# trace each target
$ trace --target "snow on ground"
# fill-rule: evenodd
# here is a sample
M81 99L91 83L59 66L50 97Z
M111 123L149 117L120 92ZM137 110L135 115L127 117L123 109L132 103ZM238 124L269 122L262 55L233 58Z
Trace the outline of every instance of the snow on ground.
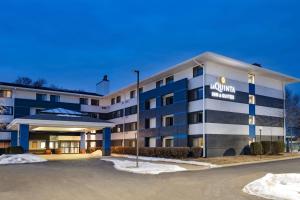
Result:
M268 199L272 199L293 200L299 200L300 198L300 174L272 174L270 173L260 179L256 180L253 182L244 187L243 191L249 194L254 195Z
M0 165L13 164L33 163L44 162L48 161L47 160L38 156L31 154L5 154L0 156Z
M200 166L206 166L210 168L214 168L219 166L210 163L194 161L190 161L174 159L161 158L155 157L149 157L139 156L140 161L141 160L157 162L166 162L170 163L185 164ZM137 156L128 155L123 156L130 159L135 159L136 157Z
M171 172L186 171L186 169L176 165L166 164L161 164L146 162L139 162L139 166L140 167L136 168L136 163L135 161L127 160L122 160L111 158L105 158L101 159L101 160L113 162L114 163L114 167L118 170L124 171L141 174L157 174Z

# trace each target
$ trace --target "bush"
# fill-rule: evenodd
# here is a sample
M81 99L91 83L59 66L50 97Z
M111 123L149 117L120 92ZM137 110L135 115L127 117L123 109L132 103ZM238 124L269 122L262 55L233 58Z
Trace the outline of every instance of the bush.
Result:
M263 150L263 154L277 155L284 152L285 148L285 145L283 141L262 141L261 144L262 142Z
M55 154L62 154L62 153L61 149L55 149Z
M250 147L251 155L261 155L263 154L263 150L262 145L260 142L254 142L252 143L251 143Z
M146 147L142 147L140 148L139 149L139 155L142 156L153 157L172 158L187 158L190 153L190 148L186 147L172 147L168 148L158 147L152 148ZM111 148L111 152L117 154L121 154L136 155L136 148L134 147L123 147L117 146L119 147L113 147Z
M283 141L273 141L271 147L272 145L272 152L270 152L274 155L277 155L284 152L285 146Z
M264 155L268 154L272 154L271 146L271 142L269 141L261 141L262 146L263 150L263 154L266 154Z
M86 153L92 153L96 151L96 148L90 147L91 148L87 148Z
M190 157L197 158L202 157L203 153L203 148L199 147L191 147L190 150L190 154L189 155Z
M24 153L24 149L20 146L15 146L17 147L10 147L6 148L5 153L8 154L23 154Z
M52 153L51 149L46 149L45 152L46 156L47 155L53 154Z

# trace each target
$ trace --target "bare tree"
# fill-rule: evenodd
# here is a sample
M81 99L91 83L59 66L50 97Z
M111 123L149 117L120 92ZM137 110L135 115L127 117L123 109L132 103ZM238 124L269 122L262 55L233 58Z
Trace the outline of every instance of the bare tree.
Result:
M31 78L27 77L18 77L15 81L14 83L23 85L27 85L27 86L31 85L33 81L32 80Z
M37 87L42 87L46 85L47 83L48 82L44 79L39 79L35 81L32 83L32 86Z

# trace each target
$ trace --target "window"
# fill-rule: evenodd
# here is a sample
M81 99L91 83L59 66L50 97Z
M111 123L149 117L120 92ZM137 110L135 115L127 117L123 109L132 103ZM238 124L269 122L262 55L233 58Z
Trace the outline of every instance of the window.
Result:
M0 115L13 115L13 107L9 106L0 106Z
M46 141L42 140L33 140L29 141L29 149L31 150L35 150L46 149Z
M9 147L10 147L10 141L0 141L0 149L5 149Z
M156 82L156 88L162 87L163 85L163 80L160 80Z
M116 99L116 103L120 103L121 101L121 96L117 96Z
M163 140L163 147L173 147L174 145L174 141L173 137L164 137Z
M248 83L255 84L255 75L251 74L248 74Z
M111 101L111 105L114 105L115 103L115 98L112 98Z
M156 137L145 137L145 147L153 147L151 148L156 147Z
M88 98L80 98L80 104L83 105L88 105Z
M163 96L162 101L162 105L165 106L173 104L173 98L174 94L172 93L170 94L166 94L168 95Z
M188 122L189 124L193 124L202 123L203 121L203 112L201 111L197 111L199 112L193 112L188 114Z
M255 96L253 95L249 95L249 104L255 104Z
M150 119L145 119L145 129L149 129L150 127Z
M0 123L0 129L5 130L6 129L8 124L4 123Z
M140 88L139 89L139 93L143 93L143 87L142 87Z
M163 128L164 127L173 126L174 122L174 116L172 115L166 115L168 116L163 116L162 121Z
M41 94L37 93L36 96L36 100L39 101L47 101L47 94Z
M156 118L148 118L150 119L145 119L145 129L154 128L156 128Z
M135 98L136 94L136 91L134 90L130 92L130 97L131 99Z
M166 85L174 82L174 76L169 76L171 77L167 77L166 80Z
M199 138L193 138L192 141L192 147L203 147L203 138L201 137Z
M132 106L125 109L125 114L126 116L134 114L138 113L137 112L137 106Z
M194 101L198 100L203 99L203 89L202 87L200 88L193 89L188 91L188 101Z
M50 95L50 101L53 102L60 102L60 96L58 95Z
M255 116L251 115L249 117L249 125L255 125Z
M123 117L123 108L122 110L118 110L111 112L111 119Z
M148 110L156 108L156 99L154 98L150 99L145 101L145 109Z
M130 123L126 123L125 126L125 131L133 131L137 130L137 122L132 122Z
M94 106L99 106L99 100L95 99L91 99L91 105Z
M203 75L203 68L201 66L197 66L193 68L193 77L195 77Z
M0 98L12 98L12 91L10 90L0 90Z
M112 128L112 132L115 133L123 132L123 125L121 124L117 125L116 126Z
M132 114L136 114L137 112L137 106L135 106L137 105L125 108L125 116L132 115Z

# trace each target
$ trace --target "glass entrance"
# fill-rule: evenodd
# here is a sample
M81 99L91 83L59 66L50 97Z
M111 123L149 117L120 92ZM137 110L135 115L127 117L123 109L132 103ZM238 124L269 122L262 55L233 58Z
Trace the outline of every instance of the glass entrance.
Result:
M80 149L80 142L78 141L61 141L60 143L60 147L63 154L78 154Z

